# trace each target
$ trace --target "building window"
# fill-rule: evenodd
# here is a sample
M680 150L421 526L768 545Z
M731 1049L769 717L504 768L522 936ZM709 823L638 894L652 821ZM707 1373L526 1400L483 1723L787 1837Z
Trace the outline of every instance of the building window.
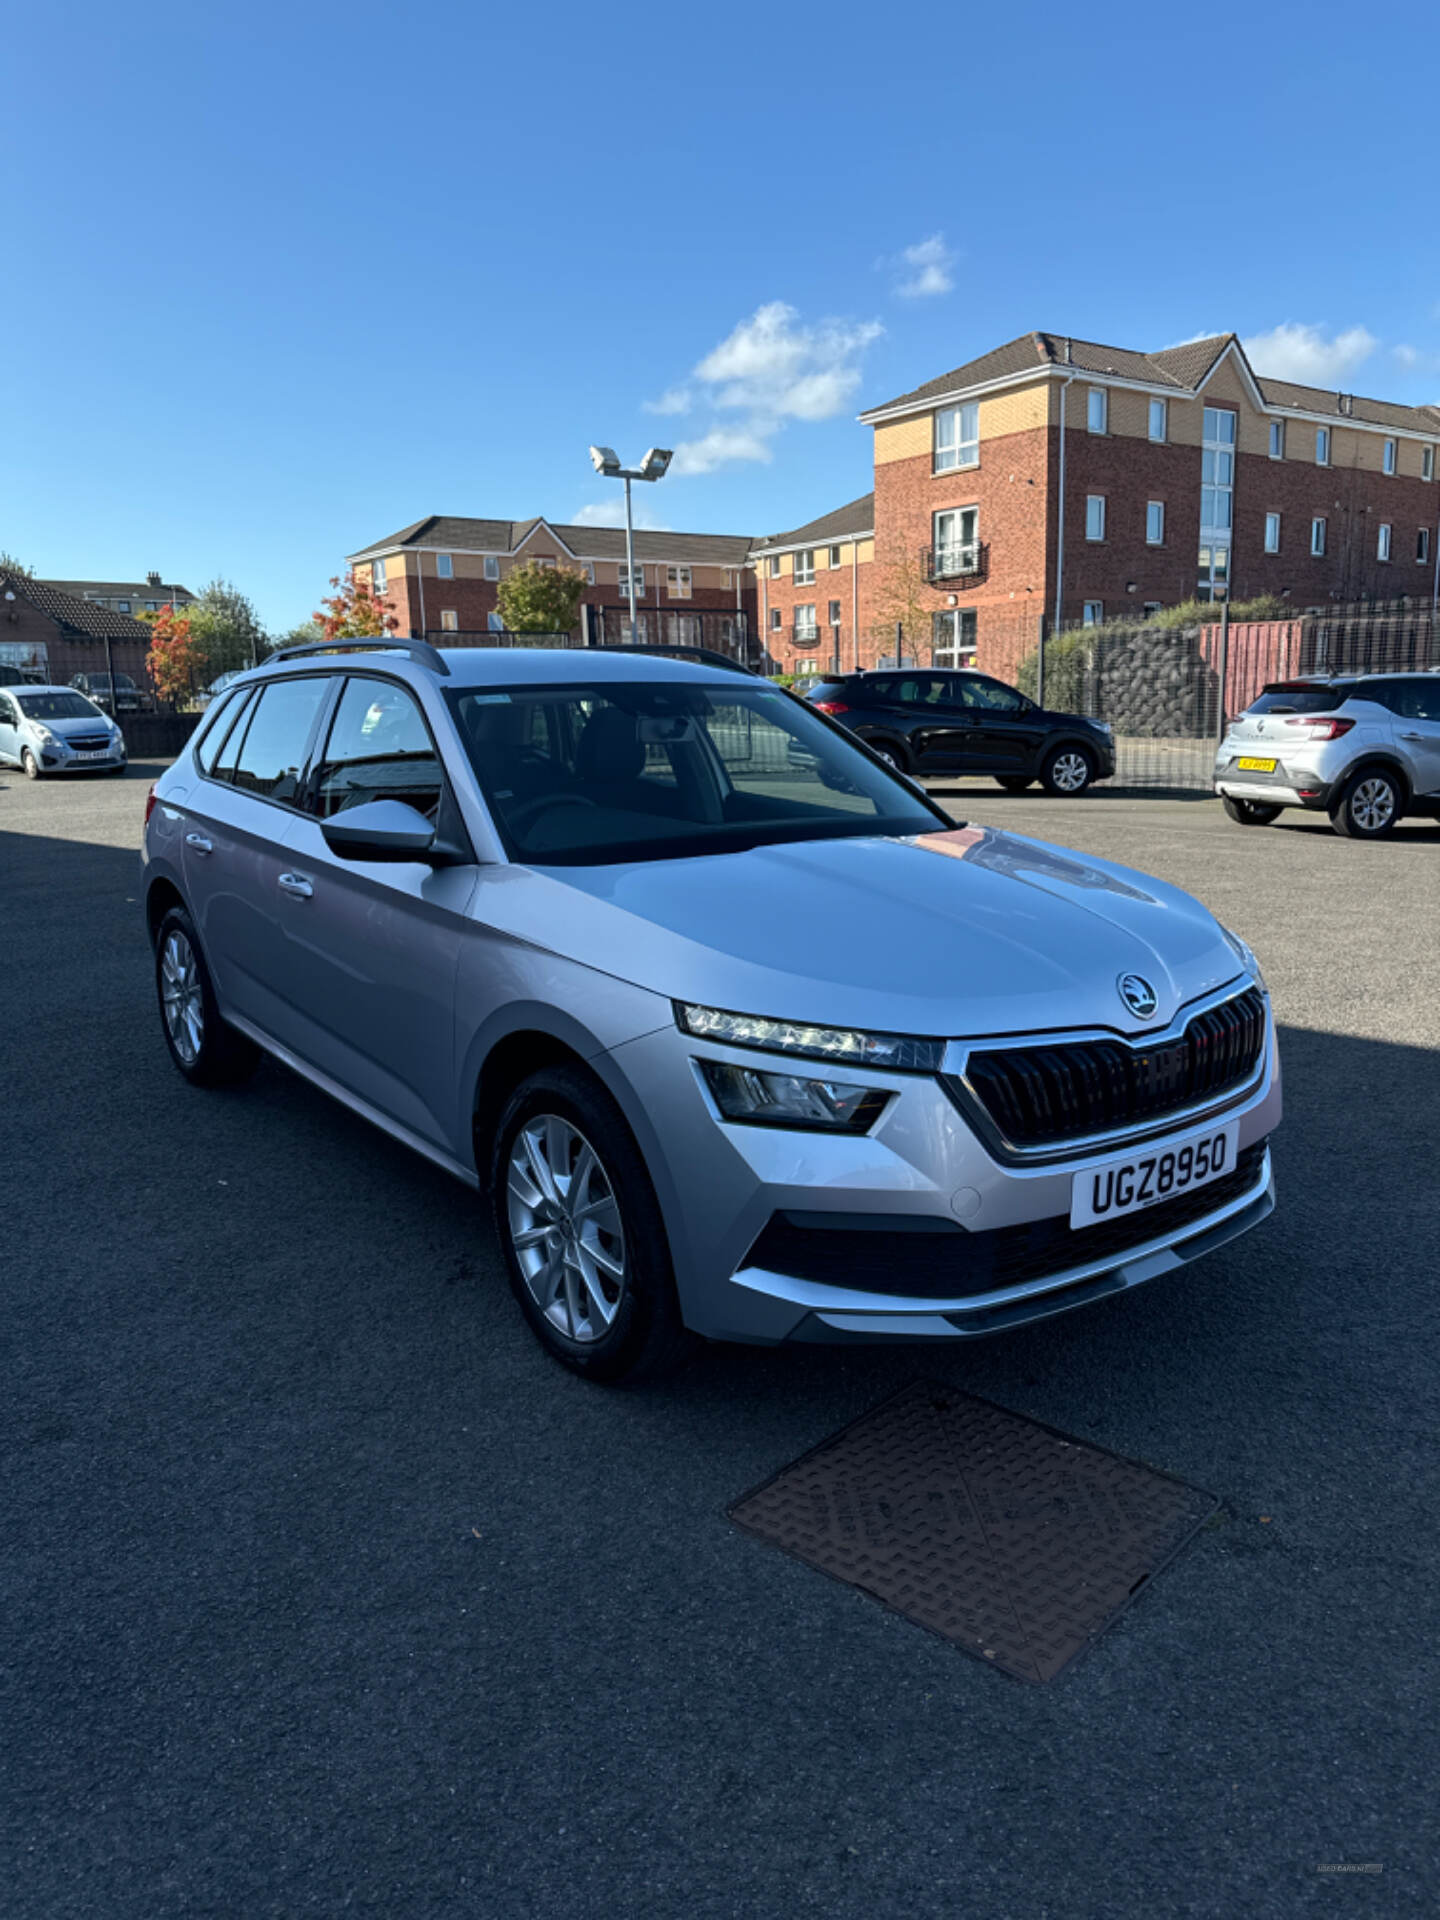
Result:
M129 614L131 610L131 602L127 599L118 599L115 603L116 610L123 614Z
M828 602L828 624L832 627L840 627L842 620L842 605L841 601L833 599Z
M456 610L450 609L442 609L440 616L440 622L441 630L445 632L458 632L458 614Z
M978 403L968 403L959 407L936 411L934 432L934 471L941 472L976 466L979 461Z
M1147 501L1146 514L1146 540L1148 545L1157 546L1164 544L1165 507L1163 501Z
M1264 552L1274 554L1280 552L1281 532L1281 515L1277 512L1268 512L1265 517Z
M1168 436L1168 401L1153 398L1149 401L1148 420L1148 437L1153 442L1164 443Z
M1087 600L1083 603L1082 616L1082 624L1087 627L1103 624L1103 601L1097 600Z
M937 668L958 668L974 665L978 616L974 609L958 609L935 613L932 618L932 665Z
M1228 592L1229 558L1230 550L1227 542L1213 542L1201 546L1198 555L1199 577L1196 596L1201 602L1211 603L1225 598Z
M1434 479L1434 459L1435 451L1434 446L1426 444L1422 449L1422 479L1429 481Z
M1311 550L1312 556L1321 557L1325 555L1326 549L1326 531L1327 523L1325 517L1317 517L1312 519L1311 542Z
M1086 501L1086 517L1085 524L1087 541L1099 542L1105 539L1106 497L1098 495L1088 495Z
M781 559L779 555L768 557L767 564L767 572L769 578L779 578L781 570Z
M794 559L794 578L796 584L813 584L815 576L815 562L813 550L801 550L796 553Z
M794 608L794 624L796 641L814 642L818 636L818 626L816 618L816 609L814 604L798 605Z
M828 564L831 569L838 569L842 563L842 547L837 544L832 544L828 550Z
M505 632L503 617L498 611L491 611L487 617L487 629L492 632Z
M1105 434L1108 428L1108 394L1105 389L1091 387L1088 392L1087 401L1087 425L1090 432L1096 434Z
M153 600L147 600L145 604L146 611L154 612L159 610L160 603Z
M979 549L978 534L978 508L968 507L963 509L942 511L934 514L932 524L932 573L935 578L955 577L975 573L978 568Z
M371 568L371 579L372 591L376 594L384 594L387 590L387 564L383 559L374 561Z
M1430 558L1430 530L1428 526L1417 529L1416 556L1417 563L1426 564Z
M485 555L483 559L483 577L489 581L497 581L500 577L500 569L498 556L490 555Z
M1321 427L1316 429L1316 437L1315 456L1317 465L1328 466L1330 462L1330 430L1326 427Z
M692 598L692 572L690 567L667 567L667 598Z
M1205 407L1203 417L1201 524L1202 543L1228 537L1232 524L1236 415L1233 410Z
M1397 453L1397 441L1391 437L1384 440L1382 465L1384 473L1388 475L1394 475L1396 471Z
M643 596L645 589L645 570L643 564L637 564L634 570L634 583L636 595ZM618 569L618 582L620 593L629 595L629 576L626 562L621 562Z
M1269 425L1269 457L1276 460L1284 458L1285 422L1278 420L1272 420Z
M1158 601L1146 601L1143 605L1142 614L1147 618L1158 614L1162 611L1163 603Z
M1377 561L1386 562L1391 560L1392 528L1391 523L1381 523L1378 528L1377 543Z
M441 553L436 555L436 567L437 577L444 579L454 578L453 557L448 553Z
M539 570L553 570L556 565L555 557L548 555L533 555L530 564Z
M778 608L772 608L770 614L770 622L772 630L779 631L783 624L783 617L782 610Z

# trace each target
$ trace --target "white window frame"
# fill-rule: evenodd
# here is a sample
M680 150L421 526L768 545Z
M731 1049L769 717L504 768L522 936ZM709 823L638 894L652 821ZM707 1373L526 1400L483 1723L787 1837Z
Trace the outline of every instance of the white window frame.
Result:
M372 591L377 594L384 594L388 589L387 563L383 558L371 562L371 583Z
M1087 627L1100 625L1104 623L1104 600L1085 600L1082 605L1082 625Z
M595 561L584 561L579 564L587 584L593 587L596 583Z
M1280 512L1267 512L1265 516L1264 552L1268 554L1278 554L1281 549L1282 516Z
M1435 463L1435 449L1433 444L1424 444L1422 448L1422 465L1421 476L1423 480L1430 481L1434 479Z
M768 578L780 578L781 572L782 556L774 555L768 558L767 562Z
M1330 466L1331 444L1331 431L1329 427L1321 426L1316 429L1315 463L1319 466L1326 467Z
M797 643L803 636L812 637L818 641L819 625L816 616L816 606L813 602L793 607L793 626Z
M445 579L453 579L454 575L453 555L449 553L436 553L436 573L438 578Z
M1092 386L1087 391L1087 429L1090 433L1103 435L1108 433L1108 392L1104 387Z
M1165 502L1158 500L1148 500L1146 506L1146 545L1151 546L1163 546L1165 542Z
M1431 530L1428 525L1417 528L1416 559L1418 564L1428 565L1430 560L1430 550Z
M1325 557L1327 536L1327 519L1322 516L1312 517L1310 551L1312 557Z
M635 563L635 590L637 599L645 594L645 563ZM628 596L629 586L629 577L627 563L622 561L618 566L618 585L620 593Z
M666 567L666 598L689 599L693 597L693 576L691 567L675 565Z
M1151 398L1149 402L1148 417L1148 437L1151 442L1164 445L1168 440L1168 401L1162 398Z
M1396 439L1388 437L1383 442L1382 463L1382 470L1388 476L1395 476L1398 466L1398 443Z
M828 623L831 628L836 628L842 625L843 618L842 601L833 599L828 602Z
M454 609L442 609L440 613L440 630L444 632L459 632L458 611Z
M493 632L505 632L503 616L496 610L492 610L487 616L487 630Z
M1280 460L1284 459L1285 436L1285 422L1281 420L1271 420L1269 424L1269 459Z
M499 557L495 555L484 555L483 560L483 577L488 581L498 581L500 577Z
M958 577L978 571L980 554L979 509L976 505L936 510L932 515L932 551L939 578ZM947 537L942 534L942 524L952 521L956 530ZM966 516L970 517L970 533L965 535ZM943 555L954 556L953 560L938 558Z
M937 473L967 469L979 465L979 402L968 402L955 407L938 410L933 417L933 471Z
M116 600L115 605L115 610L123 614L129 614L131 610L131 603L129 599L121 598Z
M828 565L831 570L836 570L842 566L842 544L831 544L828 549Z
M1380 523L1377 532L1377 548L1376 553L1377 561L1388 563L1391 559L1393 540L1393 523Z
M783 610L777 607L770 610L770 625L772 630L777 631L783 627Z
M1085 521L1085 537L1088 543L1104 543L1105 537L1107 496L1090 494L1086 496Z
M813 550L799 550L795 553L793 563L793 576L795 585L813 585L815 578L815 554Z

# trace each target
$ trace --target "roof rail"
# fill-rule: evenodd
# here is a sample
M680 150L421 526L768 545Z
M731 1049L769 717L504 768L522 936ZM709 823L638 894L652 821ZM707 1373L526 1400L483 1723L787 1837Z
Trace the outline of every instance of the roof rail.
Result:
M449 677L450 669L441 652L424 641L397 640L377 637L372 639L347 638L329 642L311 643L280 648L267 655L265 663L309 655L367 651L385 651L405 654L440 677Z
M721 668L754 676L754 669L717 650L699 646L658 643L623 643L601 642L585 650L620 652L673 658Z

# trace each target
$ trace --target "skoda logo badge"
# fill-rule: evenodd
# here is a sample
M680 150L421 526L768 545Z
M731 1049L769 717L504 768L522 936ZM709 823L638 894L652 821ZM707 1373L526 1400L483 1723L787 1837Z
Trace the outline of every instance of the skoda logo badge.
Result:
M1155 1013L1158 1003L1157 994L1149 982L1138 974L1126 973L1119 977L1118 990L1123 1001L1132 1014L1141 1019L1147 1018Z

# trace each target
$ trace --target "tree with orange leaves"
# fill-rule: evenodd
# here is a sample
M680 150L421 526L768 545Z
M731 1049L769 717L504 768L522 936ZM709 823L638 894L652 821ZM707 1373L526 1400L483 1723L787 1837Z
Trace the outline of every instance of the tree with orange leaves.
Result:
M151 618L152 637L147 659L149 673L158 695L177 706L190 697L194 689L196 674L206 666L204 654L190 619L172 607L164 607Z
M358 580L352 569L344 578L332 577L330 583L335 592L324 600L312 618L318 623L325 641L365 638L378 638L397 631L400 620L389 610L385 601L376 595L369 580Z

